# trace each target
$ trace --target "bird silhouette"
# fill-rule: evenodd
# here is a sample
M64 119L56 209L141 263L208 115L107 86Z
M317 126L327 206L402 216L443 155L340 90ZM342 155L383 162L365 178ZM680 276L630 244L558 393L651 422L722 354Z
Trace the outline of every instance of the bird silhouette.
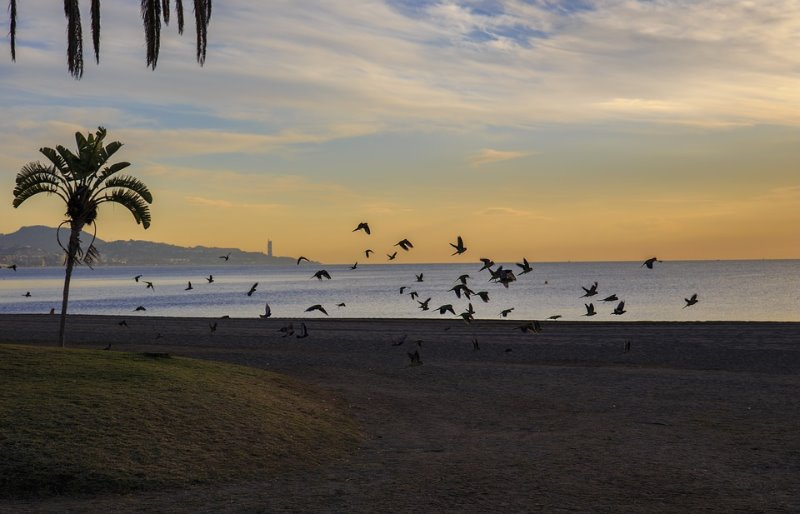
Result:
M652 257L644 261L640 267L646 266L649 269L653 269L654 263L659 262L663 262L654 257Z
M370 249L367 249L364 251L366 258L370 258L370 254L374 253L374 251Z
M588 288L581 286L582 288L585 292L585 294L581 296L581 298L586 297L590 297L595 295L598 294L597 288L599 283L595 282L594 281L593 285Z
M328 314L326 310L319 304L315 304L305 310L305 312L317 311L321 312L327 316Z
M12 265L7 266L7 268L12 270L16 272L17 270L17 266L16 264L12 264Z
M134 309L135 312L140 311L146 311L146 309L145 307L140 305Z
M686 298L684 299L686 303L683 308L689 307L694 305L699 302L698 296L695 292L690 298Z
M416 280L416 282L423 282L423 273L418 273L420 274L415 274Z
M313 276L312 274L312 278L317 278L318 280L322 280L323 278L327 278L328 280L332 279L330 275L325 269L317 271Z
M397 255L397 254L396 250L395 252L391 254L387 254L388 260L390 260L390 261L395 259Z
M619 300L616 294L612 294L612 295L605 298L601 301L607 302L611 302Z
M410 365L412 366L421 365L422 363L418 350L416 350L413 354L409 352L407 354L410 359Z
M439 307L438 308L439 313L442 315L449 311L450 312L455 316L455 312L453 307L452 304L446 304Z
M300 333L295 336L299 339L300 339L308 337L308 331L305 323L301 321Z
M504 318L506 318L514 309L514 307L506 309L505 309L500 312L500 315Z
M426 301L422 301L416 300L419 304L419 308L424 311L430 310L429 309L429 303L431 299L430 297L425 300Z
M120 320L122 321L118 322L118 325L124 327L128 327L126 320Z
M252 296L255 291L256 293L256 289L258 285L258 282L257 282L253 284L250 289L246 294L248 297Z
M230 260L229 259L231 254L230 252L225 255L221 256L219 256L220 259L224 259L226 262Z
M357 269L358 265L358 264L357 260L350 268L352 270L353 270Z
M185 291L192 290L193 288L191 282L192 281L188 281L188 285L185 289Z
M467 249L467 247L465 247L461 236L459 236L458 235L456 244L450 243L449 243L455 250L455 251L451 256L463 254Z
M496 271L492 272L492 278L489 280L502 284L506 288L508 288L510 283L516 281L516 278L512 270L508 269L504 269L501 265Z
M342 302L335 305L339 308L341 308L346 307L346 303L344 302Z
M624 310L625 304L625 302L624 301L620 301L613 311L612 314L617 315L621 315L628 311Z
M488 258L480 258L480 260L483 264L483 265L479 270L479 272L484 270L485 269L490 269L491 267L495 265L495 263L492 259Z
M301 256L297 258L296 264L299 265L301 261L305 260L306 262L310 262L309 259L304 256Z
M475 292L474 294L480 298L484 303L488 303L490 301L489 294L487 291L481 291L479 292Z
M55 308L51 308L49 313L50 315L54 315L55 313Z
M154 292L154 286L152 282L148 281L144 281L146 285L146 289L152 289Z
M367 222L360 222L358 225L352 232L355 232L359 230L364 230L364 231L367 235L371 234L370 228Z
M209 284L214 282L214 280L213 275L210 274L206 279Z
M138 283L140 279L143 275L140 274L135 276L132 278Z
M561 315L553 315L551 316L550 316L546 319L553 320L555 320L554 321L559 319L563 316Z
M271 317L272 311L271 313L271 309L268 303L265 303L265 313L260 315L259 316L264 319Z
M593 303L588 303L590 304L585 304L585 307L587 312L582 316L593 316L596 314L595 309Z
M520 267L522 270L520 273L520 275L528 273L532 271L532 268L526 258L523 258L523 263L516 263L516 265Z
M217 330L218 322L214 322L209 324L210 332L213 333Z
M466 274L461 274L457 279L457 281L461 282L461 283L466 285L467 283L467 281L470 277L470 275Z
M399 246L405 251L410 251L408 250L414 247L412 243L407 239L404 238L393 245L394 246Z
M27 292L21 296L25 297L30 297L32 296L29 290L28 292Z
M409 295L413 301L414 300L419 296L417 292L415 291L411 291L409 294Z

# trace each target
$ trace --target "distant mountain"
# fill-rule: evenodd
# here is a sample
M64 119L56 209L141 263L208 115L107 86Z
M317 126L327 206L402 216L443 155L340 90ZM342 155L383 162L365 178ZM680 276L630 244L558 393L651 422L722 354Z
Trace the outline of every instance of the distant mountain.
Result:
M106 242L98 238L93 243L100 253L100 265L208 265L226 263L220 256L231 254L229 263L241 265L287 266L296 264L293 257L276 257L257 252L248 252L235 248L222 248L199 246L189 248L168 244L134 240ZM0 235L0 264L7 265L14 263L20 266L55 266L64 264L64 251L59 247L56 237L56 228L41 226L23 227L14 233ZM62 228L59 235L62 244L66 246L69 239L69 229ZM92 239L92 235L84 232L81 239L86 246Z

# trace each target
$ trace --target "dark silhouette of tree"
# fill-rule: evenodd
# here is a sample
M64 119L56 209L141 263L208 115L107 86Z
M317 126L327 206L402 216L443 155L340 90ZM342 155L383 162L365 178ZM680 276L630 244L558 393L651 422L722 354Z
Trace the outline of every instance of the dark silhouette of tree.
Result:
M156 68L160 47L161 22L168 26L170 19L170 0L141 0L141 14L144 27L146 47L146 65L152 69ZM79 0L64 0L64 10L67 21L67 63L70 74L78 80L82 77L84 68L83 57L83 38L79 4ZM194 9L196 28L196 59L202 67L206 57L207 32L211 14L212 0L194 0ZM100 41L100 0L91 0L91 21L93 48L96 61L99 65ZM17 0L9 0L10 31L9 29L12 62L16 60L16 40ZM179 34L183 34L184 24L183 0L176 0L175 5Z
M100 256L93 245L94 238L84 252L79 236L86 225L93 226L96 235L97 210L101 203L110 202L122 205L130 211L138 224L142 224L146 230L151 221L149 207L153 197L145 185L135 177L116 174L130 165L127 161L106 165L109 159L123 145L117 141L105 144L106 129L100 126L96 133L85 136L79 132L75 134L78 150L77 154L60 145L55 148L44 147L39 150L50 162L47 166L39 162L30 162L23 166L16 177L13 205L15 209L28 199L40 193L54 194L64 201L67 207L65 220L59 225L57 235L63 225L70 224L70 238L66 248L57 240L66 254L66 266L59 334L59 343L62 348L65 344L65 329L70 281L74 265L81 262L90 266Z

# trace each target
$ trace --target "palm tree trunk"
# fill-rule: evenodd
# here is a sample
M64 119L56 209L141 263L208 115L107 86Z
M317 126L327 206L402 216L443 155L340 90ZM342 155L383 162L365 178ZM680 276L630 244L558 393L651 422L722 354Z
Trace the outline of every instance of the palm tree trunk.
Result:
M61 315L59 333L59 343L62 348L65 347L65 331L69 292L70 282L79 243L79 239L81 228L71 224L71 229L70 238L68 246L65 277L63 292Z

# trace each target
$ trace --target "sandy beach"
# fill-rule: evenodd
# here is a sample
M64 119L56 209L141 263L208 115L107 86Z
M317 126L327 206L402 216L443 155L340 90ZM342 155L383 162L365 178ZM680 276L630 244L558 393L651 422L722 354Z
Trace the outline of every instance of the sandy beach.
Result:
M541 333L522 333L516 321L404 320L306 319L308 338L284 337L279 329L293 320L72 316L68 325L68 341L72 347L100 349L111 343L111 351L155 351L257 367L283 373L336 394L363 428L363 446L347 459L309 472L265 477L263 481L198 487L183 490L81 499L65 498L0 503L0 512L516 512L544 511L641 512L731 511L800 512L800 324L727 322L689 323L543 323ZM1 315L0 342L53 345L59 328L57 315ZM418 351L423 365L411 366L407 353ZM213 334L208 324L219 323Z

